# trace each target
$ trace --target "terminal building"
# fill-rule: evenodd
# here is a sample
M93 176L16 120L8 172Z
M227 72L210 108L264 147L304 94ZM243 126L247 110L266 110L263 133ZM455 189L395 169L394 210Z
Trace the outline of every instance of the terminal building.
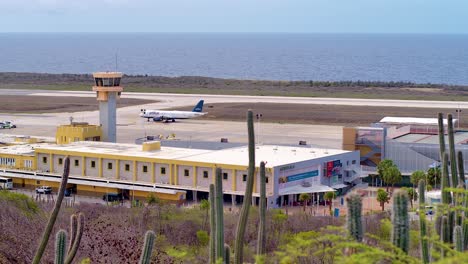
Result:
M247 146L236 147L217 150L186 148L162 147L159 141L145 142L141 145L90 141L78 141L65 144L47 143L26 143L0 147L1 169L0 176L12 178L15 186L33 189L41 185L47 185L58 189L65 157L70 157L70 178L68 188L77 194L98 196L107 193L121 193L125 197L143 199L152 195L165 200L178 202L208 198L209 184L214 183L215 169L222 168L224 199L236 203L242 202L247 178L248 158ZM256 147L256 173L254 181L254 203L258 203L259 191L259 161L266 161L268 207L277 207L297 201L300 193L321 194L330 191L344 192L360 182L359 152L294 146L261 145Z

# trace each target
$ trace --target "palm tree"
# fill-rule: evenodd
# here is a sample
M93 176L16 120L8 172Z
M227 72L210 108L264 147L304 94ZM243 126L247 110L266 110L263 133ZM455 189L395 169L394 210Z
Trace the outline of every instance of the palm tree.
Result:
M389 202L390 198L388 194L389 193L382 189L378 189L377 193L377 197L376 198L382 208L382 211L384 211L384 209L385 203Z
M307 202L309 202L311 199L311 195L308 193L301 193L299 197L299 202L300 200L303 204L303 211L305 211Z
M402 180L402 176L397 166L391 166L384 169L383 174L385 182L392 185L392 191L393 193L394 185L394 184L399 182ZM387 193L388 191L388 185L387 186Z
M330 216L332 213L332 203L333 199L337 198L336 197L336 193L332 191L325 193L324 196L324 200L325 200L329 202L329 206Z

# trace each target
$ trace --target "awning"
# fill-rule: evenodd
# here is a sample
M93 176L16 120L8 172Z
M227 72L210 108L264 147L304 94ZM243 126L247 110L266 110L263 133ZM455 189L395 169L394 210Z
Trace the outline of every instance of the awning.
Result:
M335 190L334 189L324 185L314 185L306 187L300 185L296 185L296 186L287 187L279 190L279 195L299 194L304 193L317 193L330 192L334 192Z
M347 187L348 185L340 183L338 184L332 185L331 188L335 189L339 189Z

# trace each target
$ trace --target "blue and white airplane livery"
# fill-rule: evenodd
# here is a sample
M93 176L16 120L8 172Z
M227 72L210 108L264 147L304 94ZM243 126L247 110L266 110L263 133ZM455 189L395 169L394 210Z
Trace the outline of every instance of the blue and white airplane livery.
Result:
M170 121L175 122L176 119L188 119L202 116L206 114L202 112L204 100L200 100L197 104L192 111L165 110L153 110L141 109L140 117L145 118L149 121L152 119L154 121L163 121L168 122Z

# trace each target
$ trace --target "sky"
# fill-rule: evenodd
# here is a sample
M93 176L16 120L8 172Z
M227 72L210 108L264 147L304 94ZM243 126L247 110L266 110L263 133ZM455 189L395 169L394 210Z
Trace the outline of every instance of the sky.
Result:
M0 0L0 32L280 32L303 33L411 33L434 34L468 34L468 1L464 0Z

